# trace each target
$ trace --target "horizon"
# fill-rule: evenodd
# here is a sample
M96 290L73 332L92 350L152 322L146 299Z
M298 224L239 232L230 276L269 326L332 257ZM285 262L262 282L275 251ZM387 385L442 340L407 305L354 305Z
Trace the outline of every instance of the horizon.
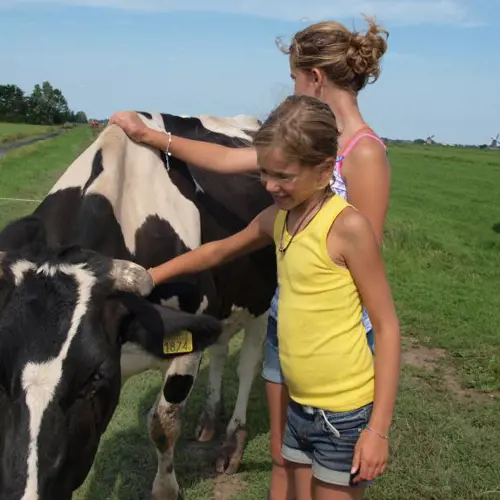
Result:
M223 116L250 114L262 119L287 95L294 91L289 74L288 57L280 52L274 41L280 36L288 38L311 22L327 19L338 19L349 28L364 31L366 25L361 14L372 15L389 33L388 50L382 60L382 72L378 81L362 90L359 96L360 109L367 121L381 137L404 140L424 139L431 134L441 144L489 145L500 130L500 68L494 64L500 40L500 0L405 0L339 1L311 0L305 4L298 0L267 2L260 0L239 3L214 0L208 9L201 0L170 1L167 5L159 0L31 0L0 0L0 44L16 48L0 54L0 63L3 69L0 84L16 84L28 95L36 84L46 80L63 92L71 109L85 111L88 118L106 119L117 110L131 110L191 115L209 114Z

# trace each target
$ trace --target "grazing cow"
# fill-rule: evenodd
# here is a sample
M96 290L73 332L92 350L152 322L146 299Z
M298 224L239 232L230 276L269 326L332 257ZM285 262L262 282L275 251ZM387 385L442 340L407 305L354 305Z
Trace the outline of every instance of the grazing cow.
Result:
M223 238L243 228L257 213L273 202L254 175L222 176L197 169L170 156L168 169L163 153L130 140L118 126L108 126L65 172L31 216L11 223L0 234L0 375L0 498L19 500L68 500L88 474L100 440L119 401L120 387L128 378L153 367L163 370L163 388L150 412L149 435L157 450L158 467L153 486L153 498L167 500L180 498L173 460L175 444L180 432L180 416L196 378L204 349L210 348L211 364L207 400L197 433L200 440L212 439L221 401L221 381L229 339L244 326L245 334L238 370L240 384L235 410L229 423L217 469L232 472L239 467L246 438L246 412L250 391L261 357L269 304L276 285L275 253L271 246L216 269L164 283L153 290L146 269L208 241ZM226 119L211 117L194 118L144 113L140 114L149 126L181 136L238 147L248 144L259 123L242 116Z

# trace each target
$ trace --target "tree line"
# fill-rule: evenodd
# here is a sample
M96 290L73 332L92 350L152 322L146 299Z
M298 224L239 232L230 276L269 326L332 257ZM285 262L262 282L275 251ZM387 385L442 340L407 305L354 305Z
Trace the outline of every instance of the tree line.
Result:
M44 81L41 85L36 84L30 94L26 94L21 88L13 84L0 85L0 122L7 122L52 125L63 124L68 122L75 123L87 123L87 117L85 111L72 111L69 107L66 99L61 90L52 86L49 81Z

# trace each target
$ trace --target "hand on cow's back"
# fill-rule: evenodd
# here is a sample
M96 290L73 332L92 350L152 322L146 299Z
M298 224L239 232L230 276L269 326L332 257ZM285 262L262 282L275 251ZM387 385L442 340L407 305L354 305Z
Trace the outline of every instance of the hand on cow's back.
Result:
M148 132L148 128L136 112L130 111L119 111L112 115L109 120L109 125L115 124L122 128L127 135L132 139L138 142L144 142Z

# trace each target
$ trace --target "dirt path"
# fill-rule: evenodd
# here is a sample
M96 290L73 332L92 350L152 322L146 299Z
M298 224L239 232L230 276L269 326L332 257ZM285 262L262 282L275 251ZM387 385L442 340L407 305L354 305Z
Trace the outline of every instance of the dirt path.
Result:
M57 136L64 132L64 130L58 130L47 134L39 135L41 136L30 137L9 143L5 144L0 144L0 158L10 151L42 140Z

